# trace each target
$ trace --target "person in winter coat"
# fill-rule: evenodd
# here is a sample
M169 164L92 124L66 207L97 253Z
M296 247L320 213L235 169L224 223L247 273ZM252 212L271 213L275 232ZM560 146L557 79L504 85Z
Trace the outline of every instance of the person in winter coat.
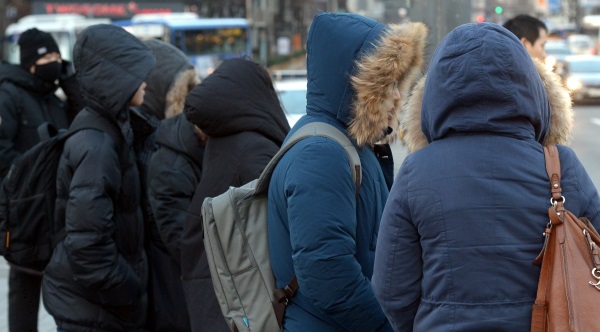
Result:
M530 56L544 62L546 57L545 46L548 39L548 28L544 22L537 18L529 15L521 14L510 19L503 24L503 27L507 29L516 35L518 39L522 42Z
M147 321L145 328L152 331L190 331L190 326L181 279L180 257L179 250L183 225L192 196L200 177L204 143L194 127L182 114L186 96L199 81L196 71L184 53L170 44L157 40L149 40L143 42L153 53L157 63L146 79L146 93L143 104L132 109L132 126L134 133L134 142L141 179L146 226L146 248L149 264L149 300Z
M34 28L22 33L18 41L20 53L20 65L0 63L0 182L6 175L15 159L40 141L37 130L38 126L47 123L58 129L66 128L81 105L81 100L71 64L61 58L58 46L50 34ZM8 318L10 331L37 331L38 313L42 275L33 275L11 265L9 279L9 311ZM69 97L66 103L62 101L54 94L60 85Z
M145 320L146 310L147 261L144 246L144 226L140 203L141 197L139 177L132 146L133 136L129 120L129 106L142 105L144 98L145 79L155 62L152 52L138 39L120 27L106 24L99 24L87 28L81 32L74 47L73 54L77 77L86 107L77 116L102 116L116 126L123 137L121 145L105 132L94 129L81 129L66 140L58 168L57 179L56 220L65 227L66 236L56 246L44 274L42 289L45 308L54 318L59 331L132 331L141 327Z
M404 160L385 207L379 232L372 283L375 294L396 331L530 331L532 306L536 296L540 267L532 263L541 250L544 242L542 234L548 222L549 182L545 167L543 144L565 144L569 141L573 119L570 99L559 78L541 63L531 58L522 44L510 31L491 23L461 25L447 35L436 49L426 77L417 84L401 117L405 142L412 153ZM597 190L573 151L564 145L559 145L562 173L562 188L567 198L565 206L576 215L589 218L596 228L600 227L600 201Z
M186 119L184 113L179 115L163 120L156 134L156 142L159 147L150 161L147 180L149 201L153 214L154 224L151 225L149 251L151 279L151 287L153 294L153 331L191 331L190 322L181 277L180 251L183 228L189 207L202 173L202 161L206 136Z
M163 41L153 39L142 42L154 53L156 65L146 79L146 94L142 105L131 108L131 123L134 134L134 146L138 159L142 179L146 179L146 171L152 155L157 149L155 142L155 133L161 120L182 113L186 96L193 87L199 83L198 75L185 54L175 47Z
M308 76L307 113L292 128L290 135L303 125L313 122L323 122L334 126L344 133L355 143L362 166L362 179L358 196L344 148L335 141L322 137L311 137L298 142L284 155L273 172L268 193L268 234L271 263L278 287L284 287L296 275L299 287L297 293L288 303L283 323L284 331L387 331L391 328L372 291L370 281L372 273L379 222L388 193L388 188L374 148L376 143L386 139L386 135L398 127L397 114L403 94L399 88L406 88L422 64L427 28L420 23L387 26L368 18L353 14L321 13L314 18L307 41L307 72Z
M195 191L185 223L181 251L182 277L193 331L229 331L216 298L204 249L201 213L201 207L205 198L219 196L231 186L240 186L258 178L263 169L278 150L290 128L268 73L262 66L249 60L241 59L231 59L225 61L210 75L194 88L186 100L185 113L189 121L202 130L208 137L205 146L201 179Z

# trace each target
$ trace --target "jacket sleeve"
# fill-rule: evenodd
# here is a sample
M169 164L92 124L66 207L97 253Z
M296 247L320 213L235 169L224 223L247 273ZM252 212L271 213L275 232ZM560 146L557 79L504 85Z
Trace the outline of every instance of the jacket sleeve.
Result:
M422 267L420 238L417 230L412 222L408 204L406 191L408 179L404 172L407 167L403 166L393 185L384 209L379 230L372 283L373 290L391 324L395 331L412 331L414 318L420 302L421 290Z
M575 153L571 148L563 146L558 146L560 159L561 159L561 171L563 178L568 177L575 176L577 185L577 189L579 193L581 205L577 211L571 205L571 201L566 194L566 207L573 212L579 217L584 217L588 218L596 229L596 230L600 230L600 200L597 188L595 186L586 170ZM576 212L579 212L578 216Z
M149 200L157 227L162 241L172 257L176 260L178 265L181 266L181 259L180 252L183 227L187 213L199 179L195 178L194 173L189 164L183 167L174 168L172 163L163 164L165 160L164 158L157 158L160 150L153 156L149 166L148 179L148 192ZM169 154L168 157L181 158L173 156L173 154Z
M8 171L14 159L18 157L20 153L14 149L14 140L17 134L20 125L18 112L16 104L14 102L13 98L17 98L20 96L11 96L6 90L0 90L0 179L4 177Z
M293 265L302 295L308 298L315 307L334 320L346 331L376 331L389 325L374 295L369 280L362 272L361 267L355 257L356 249L356 231L357 227L355 185L352 180L347 156L340 145L324 138L315 138L316 142L298 147L299 150L286 173L284 187L288 207L287 212L288 216Z
M120 253L114 240L114 235L117 229L114 217L115 210L113 204L117 197L121 183L121 173L117 146L107 134L94 130L83 130L66 141L63 156L67 155L74 167L66 210L65 224L66 234L64 245L75 280L85 289L95 290L101 303L116 306L133 304L142 291L140 281L131 267Z

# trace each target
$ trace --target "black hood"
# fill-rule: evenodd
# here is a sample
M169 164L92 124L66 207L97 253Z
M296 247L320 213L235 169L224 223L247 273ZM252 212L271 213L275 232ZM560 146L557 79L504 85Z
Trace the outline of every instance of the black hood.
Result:
M204 150L204 145L194 131L194 125L188 121L183 113L173 117L162 120L156 134L156 143L161 146L163 146L185 155L195 163L201 167Z
M5 81L7 81L26 90L44 94L54 93L58 86L47 82L30 73L20 66L4 62L0 63L0 84Z
M73 52L73 58L82 95L85 105L102 114L117 120L119 113L125 112L132 97L143 82L155 63L152 53L141 41L120 27L107 24L99 24L87 28L79 34Z
M218 137L229 136L241 132L252 131L260 133L280 146L290 129L288 122L282 109L268 72L260 65L251 61L243 59L231 59L225 61L209 76L193 89L186 99L185 110L188 120L199 127L210 137Z

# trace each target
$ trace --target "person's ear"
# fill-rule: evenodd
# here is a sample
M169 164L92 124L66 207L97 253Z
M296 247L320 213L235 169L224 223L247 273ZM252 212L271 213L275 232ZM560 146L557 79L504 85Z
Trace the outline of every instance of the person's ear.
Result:
M524 37L523 37L520 39L522 43L526 48L531 47L531 42Z

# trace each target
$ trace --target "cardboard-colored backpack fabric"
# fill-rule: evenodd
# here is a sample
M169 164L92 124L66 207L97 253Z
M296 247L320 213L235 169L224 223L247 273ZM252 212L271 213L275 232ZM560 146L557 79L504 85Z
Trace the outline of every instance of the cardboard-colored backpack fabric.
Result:
M267 165L259 178L241 187L233 187L217 197L205 199L202 206L202 212L205 248L214 289L224 317L232 331L253 331L268 332L281 331L285 307L299 287L295 276L284 288L277 288L275 278L271 269L268 246L267 227L268 188L272 172L280 159L294 144L303 139L314 136L321 136L333 139L344 148L348 156L357 196L361 180L361 164L357 151L346 135L331 125L320 122L313 122L302 127L289 138Z
M560 331L598 331L600 327L600 235L587 218L578 218L564 207L564 203L567 198L563 196L560 182L561 172L558 150L555 145L544 146L546 166L551 185L551 206L548 211L549 222L544 234L545 238L544 248L534 263L542 263L536 299L533 306L531 326L531 332Z

